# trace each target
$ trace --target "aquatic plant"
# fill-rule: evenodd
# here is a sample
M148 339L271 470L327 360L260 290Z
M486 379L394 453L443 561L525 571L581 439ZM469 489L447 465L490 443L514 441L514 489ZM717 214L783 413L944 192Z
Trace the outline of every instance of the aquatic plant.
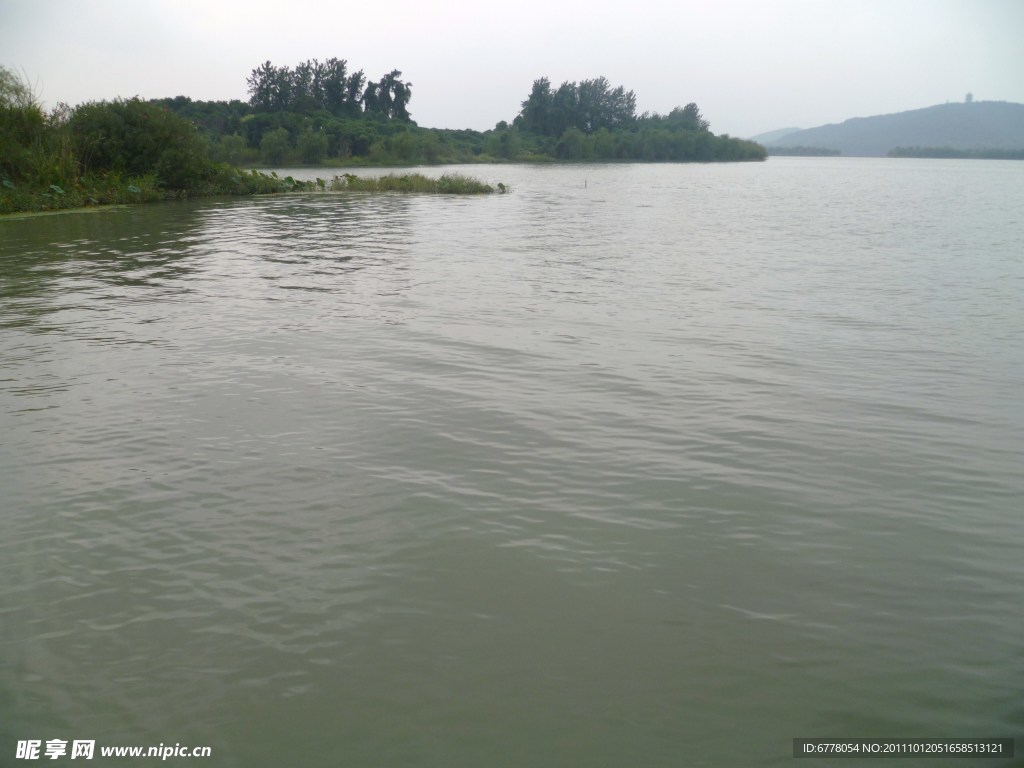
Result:
M426 193L431 194L488 194L496 191L493 187L477 179L459 174L445 174L438 178L431 178L418 173L398 175L389 175L381 177L360 177L353 174L343 174L334 178L329 188L334 191L384 192ZM505 191L504 185L498 185Z

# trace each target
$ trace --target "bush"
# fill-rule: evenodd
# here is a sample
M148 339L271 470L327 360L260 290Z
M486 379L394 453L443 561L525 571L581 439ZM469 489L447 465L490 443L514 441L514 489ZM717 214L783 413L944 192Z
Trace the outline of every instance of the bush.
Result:
M283 163L290 148L289 135L288 130L282 127L268 132L264 134L261 140L260 145L261 154L265 162L272 165L277 165Z
M0 105L0 175L6 178L17 180L28 179L33 173L33 150L41 142L45 125L45 118L39 107L34 105L22 108L12 106Z
M224 135L211 146L211 158L217 161L229 163L233 165L238 165L244 162L248 156L247 146L244 138L237 133L230 135Z
M194 125L164 108L134 99L87 103L74 110L68 124L75 146L76 153L85 173L100 173L110 171L136 176L156 171L160 183L171 189L187 191L200 188L210 175L210 162L207 147Z
M323 161L327 155L328 147L328 139L326 134L322 131L310 129L306 129L300 134L298 142L298 148L301 159L304 163L315 164Z

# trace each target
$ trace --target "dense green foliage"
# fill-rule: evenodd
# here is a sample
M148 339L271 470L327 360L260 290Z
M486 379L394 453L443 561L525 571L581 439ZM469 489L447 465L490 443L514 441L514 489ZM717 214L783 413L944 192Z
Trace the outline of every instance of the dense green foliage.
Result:
M136 202L214 194L247 194L286 191L289 187L279 179L253 172L242 172L229 165L211 161L206 140L193 123L157 105L136 99L88 103L72 109L62 104L47 114L30 91L10 70L0 66L0 213L53 210L101 204Z
M207 181L211 173L210 161L205 143L192 123L168 111L137 99L85 104L74 110L68 119L67 128L72 138L74 151L84 175L112 172L133 176L155 173L167 188L182 190L196 189Z
M448 163L563 160L682 161L762 160L766 155L760 145L710 133L709 124L693 102L668 113L636 115L636 95L622 86L612 87L606 78L563 83L555 90L546 77L538 79L513 122L502 121L487 132L419 128L408 113L412 86L401 81L401 72L394 70L375 81L369 81L361 70L349 73L347 61L333 58L323 62L311 60L289 69L266 62L249 73L249 102L197 102L182 96L154 102L197 124L207 137L211 157L221 162L276 165L307 164L322 165Z
M138 202L205 195L234 195L327 189L327 182L302 182L252 171L246 172L211 158L209 134L162 103L133 99L86 103L74 109L61 105L49 113L44 112L29 88L8 70L0 66L0 213L53 210L113 203ZM422 192L459 194L493 192L492 187L472 179L450 175L434 180L416 175L379 179L335 178L329 189ZM306 125L293 148L290 131L283 125L261 134L261 151L281 162L297 150L305 162L319 163L329 151L329 136ZM220 150L237 162L249 151L244 139L233 134L218 139ZM237 105L227 105L227 110L207 109L207 118L233 112L241 119ZM395 152L411 154L421 149L419 143L404 151L396 141ZM181 106L197 104L183 99ZM397 138L413 135L402 131Z
M675 108L667 115L645 113L637 118L635 109L636 95L620 86L613 89L604 77L598 79L563 83L555 90L546 77L536 80L511 128L499 124L495 131L504 145L516 148L502 155L514 159L522 156L522 146L529 152L562 160L702 161L762 160L765 156L764 149L755 143L712 134L706 120L695 103Z
M0 67L0 176L3 182L3 189L9 191L14 182L28 182L46 188L53 184L60 184L73 170L73 158L67 136L58 130L66 119L66 110L61 108L52 114L45 113L29 88L7 69Z
M87 103L73 108L61 105L47 114L27 87L10 70L0 68L0 212L65 208L79 205L138 201L213 194L248 194L296 189L275 177L237 171L237 165L314 165L455 163L517 161L721 161L764 160L766 152L758 143L714 135L695 103L675 108L668 115L636 114L636 94L601 77L552 88L547 78L538 79L513 122L500 121L491 131L425 129L413 123L409 110L412 88L395 69L373 82L360 70L350 73L346 60L331 58L324 62L313 59L292 68L263 63L247 77L249 101L195 101L184 96L146 101L136 98Z
M251 104L256 112L290 111L306 114L322 110L336 116L379 115L389 118L408 121L410 117L407 106L411 96L411 85L401 81L401 71L393 70L376 82L368 81L362 70L348 75L346 61L332 58L323 63L315 59L304 62L293 69L286 67L275 67L269 60L253 70L247 80Z
M249 165L332 164L338 165L367 164L454 163L479 161L484 153L485 135L478 132L419 128L413 122L374 113L334 114L322 109L311 112L287 111L259 112L250 104L238 101L226 102L203 102L181 96L152 102L195 123L206 137L211 157L217 161ZM265 145L264 138L275 131L278 138Z
M529 97L522 104L522 110L513 123L518 129L544 136L559 137L572 127L588 135L602 129L613 130L630 126L636 120L635 110L636 98L633 91L626 92L622 86L612 89L605 77L579 82L564 82L557 90L553 90L547 77L535 80Z

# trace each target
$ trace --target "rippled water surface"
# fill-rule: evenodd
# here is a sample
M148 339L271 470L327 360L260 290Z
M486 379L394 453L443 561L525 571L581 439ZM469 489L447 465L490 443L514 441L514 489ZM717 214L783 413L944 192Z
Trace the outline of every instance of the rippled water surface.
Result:
M513 194L488 198L330 195L197 202L0 222L0 763L8 764L18 739L95 739L97 744L210 745L215 766L789 766L793 737L1020 737L1024 706L1024 164L1010 162L775 158L756 165L480 167L473 174L512 185Z

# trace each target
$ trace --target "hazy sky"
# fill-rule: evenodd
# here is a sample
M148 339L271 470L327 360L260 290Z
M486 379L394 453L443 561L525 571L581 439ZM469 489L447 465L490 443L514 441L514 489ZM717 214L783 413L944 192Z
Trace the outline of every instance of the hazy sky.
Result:
M483 2L479 0L388 0L381 2L342 0L0 0L0 63L28 77L48 106L138 95L145 98L184 95L197 99L247 99L246 76L263 61L292 66L306 59L342 58L374 79L395 68L413 85L410 112L420 126L486 129L515 116L535 79L545 75L555 84L600 76L636 92L638 111L664 112L694 100L716 133L747 136L782 127L804 127L962 100L968 91L978 100L1024 101L1024 0L638 0L610 3L594 0Z

